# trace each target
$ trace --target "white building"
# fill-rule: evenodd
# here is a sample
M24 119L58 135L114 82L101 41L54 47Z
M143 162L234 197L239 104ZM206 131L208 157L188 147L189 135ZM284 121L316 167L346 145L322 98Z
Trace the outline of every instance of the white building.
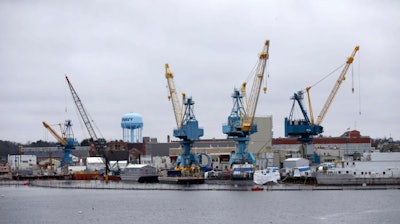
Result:
M21 170L32 169L33 166L37 164L37 159L36 155L8 155L8 163L10 164L11 168L13 171L17 170Z
M87 165L86 164L87 170L92 171L97 171L104 170L105 168L105 163L102 157L87 157L86 161Z

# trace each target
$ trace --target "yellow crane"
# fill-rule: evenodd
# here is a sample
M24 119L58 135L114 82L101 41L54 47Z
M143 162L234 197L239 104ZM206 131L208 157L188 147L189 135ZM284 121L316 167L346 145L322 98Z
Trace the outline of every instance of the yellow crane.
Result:
M244 114L242 128L243 131L249 131L253 123L256 110L258 104L258 100L264 75L266 65L269 55L269 45L270 41L266 39L265 44L263 49L259 55L259 59L254 77L250 95L247 99L246 92L246 87L247 83L246 82L242 84L242 94L246 109L246 113ZM263 89L264 93L266 93L267 88L265 86Z
M173 73L170 71L169 64L165 64L166 73L165 74L167 81L169 89L169 94L168 99L172 101L173 109L176 122L178 130L180 128L182 124L183 112L183 108L182 104L179 99L178 95L173 78L174 78ZM182 97L184 101L185 98L185 93L182 93Z
M64 146L68 144L67 143L66 140L57 133L49 124L44 121L42 122L44 126L44 127L48 129L50 132L56 139L60 144Z
M333 101L342 83L346 78L346 74L350 66L354 60L354 58L356 54L359 49L359 46L356 46L353 51L351 55L347 60L345 65L337 81L336 81L326 102L317 118L317 120L314 124L314 118L311 101L310 96L310 92L309 92L312 87L312 86L307 87L306 90L308 98L309 107L310 113L311 124L320 125L325 117L329 108ZM353 93L354 92L354 88L352 88Z

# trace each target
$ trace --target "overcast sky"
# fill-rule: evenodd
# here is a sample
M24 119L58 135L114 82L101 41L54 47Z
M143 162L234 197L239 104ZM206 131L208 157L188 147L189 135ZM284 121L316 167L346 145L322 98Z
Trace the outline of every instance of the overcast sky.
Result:
M284 137L284 117L289 115L292 103L290 99L293 93L317 82L338 67L344 64L356 45L360 45L360 49L323 123L325 136L339 136L349 128L359 130L361 134L376 138L391 137L400 140L400 104L399 100L400 66L400 1L390 1L212 1L23 1L1 0L0 8L0 139L23 143L41 140L56 141L42 125L42 120L52 124L62 123L67 119L72 119L75 136L79 142L89 136L78 114L65 80L66 73L102 136L108 140L122 139L121 116L129 112L141 113L144 123L143 136L156 137L161 142L165 142L176 126L171 103L167 98L168 92L165 76L165 63L169 63L178 91L193 97L196 117L204 131L202 139L213 138L227 138L222 132L222 124L226 122L232 108L231 94L248 76L255 64L266 39L270 40L270 58L266 69L268 92L260 96L256 116L273 116L273 137ZM319 113L340 73L341 69L310 90L315 117ZM354 84L355 94L350 93Z

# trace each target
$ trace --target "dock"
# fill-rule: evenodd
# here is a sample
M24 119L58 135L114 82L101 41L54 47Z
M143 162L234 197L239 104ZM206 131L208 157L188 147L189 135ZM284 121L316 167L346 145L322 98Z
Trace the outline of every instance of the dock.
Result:
M223 183L208 183L206 179L205 184L182 184L154 183L136 183L120 181L107 181L109 182L98 180L83 181L69 180L29 180L27 181L0 181L0 185L23 185L31 187L65 188L76 189L96 189L119 190L173 190L196 191L251 191L255 187L259 188L256 192L287 191L309 191L332 190L383 190L400 189L400 185L351 185L335 186L319 185L297 184L285 184L263 185L258 185L247 183L236 183L236 182L221 184Z
M188 177L175 176L171 177L160 177L158 178L160 183L171 184L204 184L205 182L205 178L203 177Z

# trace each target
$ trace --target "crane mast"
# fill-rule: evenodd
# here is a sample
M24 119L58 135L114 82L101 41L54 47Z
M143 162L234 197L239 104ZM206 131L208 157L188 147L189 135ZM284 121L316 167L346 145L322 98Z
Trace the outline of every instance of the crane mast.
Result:
M359 49L359 46L356 46L353 51L350 57L347 59L346 64L341 73L332 90L326 102L317 119L316 125L317 124L318 125L322 123L323 119L324 119L327 112L334 99L341 84L345 79L346 78L345 76L348 70L354 59L355 54L356 54Z

